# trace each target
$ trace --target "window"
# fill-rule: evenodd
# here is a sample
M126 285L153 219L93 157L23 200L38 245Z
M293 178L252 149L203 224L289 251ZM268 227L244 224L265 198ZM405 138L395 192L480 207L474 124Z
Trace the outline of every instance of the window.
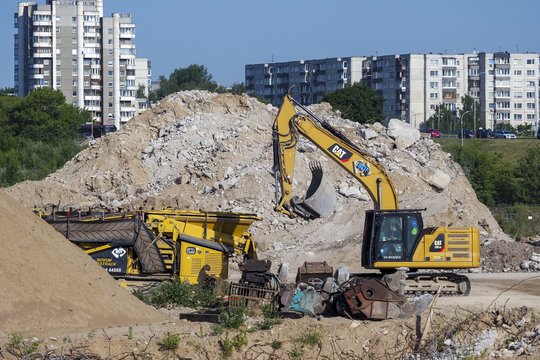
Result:
M522 92L515 92L514 94L514 98L519 99L521 99L523 97Z
M513 85L515 89L516 88L522 88L523 86L523 82L519 81L514 81Z
M430 106L431 111L432 110L436 110L436 105L432 104Z
M535 103L527 103L527 109L535 109Z
M533 76L535 75L535 71L533 70L527 70L527 76Z
M527 114L527 120L534 120L535 118L535 114Z
M111 56L113 55L113 49L109 49L108 51L108 55Z
M514 59L513 61L514 65L522 65L522 59Z
M528 99L535 98L535 92L528 92L527 91L526 96Z
M77 39L76 38L72 38L72 44L75 45L77 44Z
M108 71L108 75L111 76L113 75L113 71Z
M438 75L438 71L430 71L430 76L433 77L437 77Z
M522 114L514 114L514 120L522 120Z
M49 59L44 59L43 62L44 65L49 65Z
M108 84L108 87L112 87L113 85L112 81L111 83L110 81Z
M520 76L521 74L522 76L522 71L520 70L514 70L514 75Z
M113 61L111 60L108 61L108 66L112 67L113 65Z
M535 87L535 81L527 81L526 84L527 87Z
M433 66L438 66L438 62L439 63L437 59L431 59L430 61L430 65Z
M433 89L438 89L439 85L439 83L437 82L430 82L430 88Z
M514 109L522 109L522 103L514 103Z
M529 65L535 64L535 59L527 59L526 63Z
M113 92L109 92L108 95L110 97L114 96L113 95Z
M73 86L77 86L77 80L73 80L72 83Z
M74 24L75 23L77 22L77 18L76 17L72 17L71 20Z
M437 93L430 93L430 99L437 99L439 98L439 94Z

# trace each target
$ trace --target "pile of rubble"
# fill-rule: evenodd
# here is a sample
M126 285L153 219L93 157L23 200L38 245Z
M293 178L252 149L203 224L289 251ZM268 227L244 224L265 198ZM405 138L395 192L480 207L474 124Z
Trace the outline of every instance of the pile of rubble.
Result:
M311 176L308 165L311 160L319 160L339 195L337 210L330 218L308 222L274 213L274 186L271 129L278 108L262 104L252 97L192 91L171 95L157 106L132 120L118 132L92 142L61 169L42 181L20 183L8 189L8 193L26 206L57 204L64 206L117 208L158 207L169 206L179 208L258 213L265 218L262 222L254 224L252 230L266 257L277 263L288 260L293 268L305 261L327 260L349 266L353 272L359 268L360 238L365 210L374 207L364 188L311 144L302 140L299 144L294 185L297 195L303 195ZM418 131L398 121L393 121L386 127L378 123L366 126L343 119L326 104L310 106L311 111L328 121L362 149L377 159L387 170L397 190L400 208L426 208L424 215L425 226L478 226L484 240L508 240L486 207L480 203L461 169L437 143L421 137Z

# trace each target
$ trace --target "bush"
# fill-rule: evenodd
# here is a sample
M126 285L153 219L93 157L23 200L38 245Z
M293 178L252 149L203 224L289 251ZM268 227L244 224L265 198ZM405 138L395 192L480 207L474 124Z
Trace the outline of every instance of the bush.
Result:
M224 357L230 357L235 349L239 350L248 343L246 333L243 331L241 331L230 340L227 332L224 339L220 341L220 345Z
M174 334L167 332L163 339L162 339L157 343L160 347L162 349L171 351L175 350L179 347L180 339L180 335L178 334Z
M171 281L166 281L152 288L147 292L140 292L136 293L137 297L146 303L154 306L158 308L176 306L183 306L192 308L209 307L215 305L217 300L214 294L214 287L205 287L197 285L191 285L187 283L183 283L178 279Z

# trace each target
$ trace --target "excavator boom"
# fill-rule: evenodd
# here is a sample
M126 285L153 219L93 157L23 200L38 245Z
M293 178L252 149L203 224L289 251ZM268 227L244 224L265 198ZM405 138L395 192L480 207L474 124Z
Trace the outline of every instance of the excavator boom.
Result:
M276 211L290 215L298 208L298 200L292 196L292 183L294 176L296 147L298 143L298 136L302 135L315 145L331 159L362 184L373 200L376 208L386 210L397 209L398 202L396 192L384 168L370 155L361 150L324 120L320 119L287 94L273 125L274 163L274 171L276 179ZM325 180L321 167L312 166L313 179L304 201L312 208L314 207L310 202L314 196L318 200L316 204L326 205L333 202L328 200L334 193L333 189L328 190L329 186ZM319 213L328 213L327 209L314 208L314 218ZM297 108L302 109L304 113L298 113Z

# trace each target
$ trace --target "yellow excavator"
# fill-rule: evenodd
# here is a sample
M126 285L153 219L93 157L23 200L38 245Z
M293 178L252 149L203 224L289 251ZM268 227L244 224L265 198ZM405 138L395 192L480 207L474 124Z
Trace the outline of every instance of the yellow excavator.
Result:
M357 274L351 277L338 304L338 310L351 314L362 313L366 318L377 319L405 317L411 314L415 305L406 299L404 293L440 292L467 295L470 290L470 283L467 277L450 270L480 267L480 249L478 228L472 227L437 227L423 228L421 209L399 209L396 191L388 174L377 160L356 146L327 122L314 114L287 94L273 125L274 170L276 186L276 211L292 217L299 216L310 219L331 216L336 202L334 190L327 181L320 165L310 165L313 177L304 198L293 197L293 186L296 150L300 135L311 142L361 184L371 196L375 208L366 212L362 245L361 264L365 269L380 269L380 274ZM418 272L425 269L439 270L430 272Z

